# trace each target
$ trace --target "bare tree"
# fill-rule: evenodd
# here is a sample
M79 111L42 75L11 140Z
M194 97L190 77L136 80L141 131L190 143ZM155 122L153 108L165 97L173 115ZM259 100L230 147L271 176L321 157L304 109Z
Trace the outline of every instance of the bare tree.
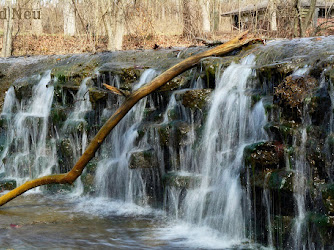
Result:
M64 21L64 35L74 36L76 33L76 22L75 18L76 18L75 8L71 0L65 0L64 3L63 9Z
M270 30L273 31L277 31L277 10L276 1L274 0L270 0L268 4L270 21Z
M39 35L43 33L43 31L42 20L40 16L37 16L33 18L31 22L32 26L32 32L35 34ZM35 10L40 10L41 6L40 1L38 0L34 0L32 3L32 8ZM38 15L42 12L36 12Z
M203 32L206 33L210 32L211 28L210 19L210 0L200 0L200 3L199 1L202 11L202 16Z
M198 18L197 14L196 13L196 2L192 0L182 0L182 4L183 10L182 14L183 18L183 36L189 38L195 38L195 37L200 35L200 31L197 24Z
M305 16L303 16L303 10L305 10L302 5L302 0L295 0L294 4L296 16L295 21L295 36L304 37L306 34L306 32L310 24L315 11L316 4L316 0L310 0L310 5L307 11Z
M4 23L4 28L3 45L1 53L2 58L3 57L7 57L11 56L12 52L12 42L13 24L13 20L11 16L11 9L12 1L10 0L6 0L6 19Z
M124 32L125 30L125 19L124 14L126 1L113 1L113 2L106 0L100 0L100 6L103 11L102 14L102 18L106 31L108 39L108 44L107 46L108 50L122 50Z

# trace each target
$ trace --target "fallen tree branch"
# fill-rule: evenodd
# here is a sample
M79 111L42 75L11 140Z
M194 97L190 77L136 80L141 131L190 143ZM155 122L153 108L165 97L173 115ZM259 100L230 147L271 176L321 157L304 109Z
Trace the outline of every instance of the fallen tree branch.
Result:
M190 57L175 65L154 79L150 82L132 93L126 98L124 102L108 120L102 127L91 141L82 155L71 170L67 173L42 177L29 181L0 197L0 206L1 206L20 195L29 190L36 187L49 184L72 184L82 173L87 163L94 157L96 152L110 132L138 101L156 90L183 72L193 67L203 58L211 56L221 56L243 46L256 41L263 41L260 39L247 37L248 32L246 31L235 38L221 45Z
M104 83L103 84L104 86L113 93L117 95L118 95L122 96L127 97L131 94L130 93L129 94L127 90L127 92L117 88Z

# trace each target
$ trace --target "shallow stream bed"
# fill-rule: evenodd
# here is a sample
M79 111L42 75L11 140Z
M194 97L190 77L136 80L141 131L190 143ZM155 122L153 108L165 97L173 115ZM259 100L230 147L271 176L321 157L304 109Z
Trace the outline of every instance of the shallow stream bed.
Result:
M48 197L44 195L34 193L18 197L0 209L0 249L80 249L84 248L91 249L206 249L250 249L236 246L232 243L220 238L208 229L191 227L180 223L167 223L166 217L162 212L149 208L145 208L131 204L121 203L100 198L81 198L69 196L56 196Z

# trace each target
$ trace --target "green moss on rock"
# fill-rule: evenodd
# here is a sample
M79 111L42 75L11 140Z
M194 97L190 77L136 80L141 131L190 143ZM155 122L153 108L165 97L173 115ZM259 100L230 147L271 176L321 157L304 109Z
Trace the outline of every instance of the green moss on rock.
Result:
M212 93L212 89L196 89L192 90L189 90L177 95L176 98L178 100L182 100L182 105L185 107L192 109L202 109L207 106L208 102L209 102L211 93Z
M16 188L17 185L16 180L10 179L3 179L1 180L0 181L0 191L8 190L12 190Z
M155 153L153 149L147 149L149 150L144 150L132 152L130 157L129 164L129 168L132 169L139 169L154 168L158 166L158 161Z

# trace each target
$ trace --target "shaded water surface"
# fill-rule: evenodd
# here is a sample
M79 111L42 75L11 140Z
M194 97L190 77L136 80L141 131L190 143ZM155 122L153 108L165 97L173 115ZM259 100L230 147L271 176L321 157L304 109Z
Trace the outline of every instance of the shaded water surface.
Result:
M170 222L163 212L146 207L142 207L129 203L122 203L108 199L98 198L75 198L71 196L54 196L50 197L40 194L27 194L15 199L0 210L0 249L80 249L84 248L93 249L259 249L255 246L250 246L248 241L244 246L232 246L228 244L208 228L198 228L184 224Z
M135 214L137 208L129 208L123 215L110 213L110 215L94 215L86 213L80 209L80 205L81 201L77 199L73 200L65 197L50 198L40 195L34 194L17 198L0 210L0 238L1 248L12 248L16 249L27 248L59 248L74 249L85 247L100 249L105 248L158 248L160 245L168 247L163 241L158 242L154 239L149 237L153 230L163 221L156 215L148 213L144 215L139 216Z

